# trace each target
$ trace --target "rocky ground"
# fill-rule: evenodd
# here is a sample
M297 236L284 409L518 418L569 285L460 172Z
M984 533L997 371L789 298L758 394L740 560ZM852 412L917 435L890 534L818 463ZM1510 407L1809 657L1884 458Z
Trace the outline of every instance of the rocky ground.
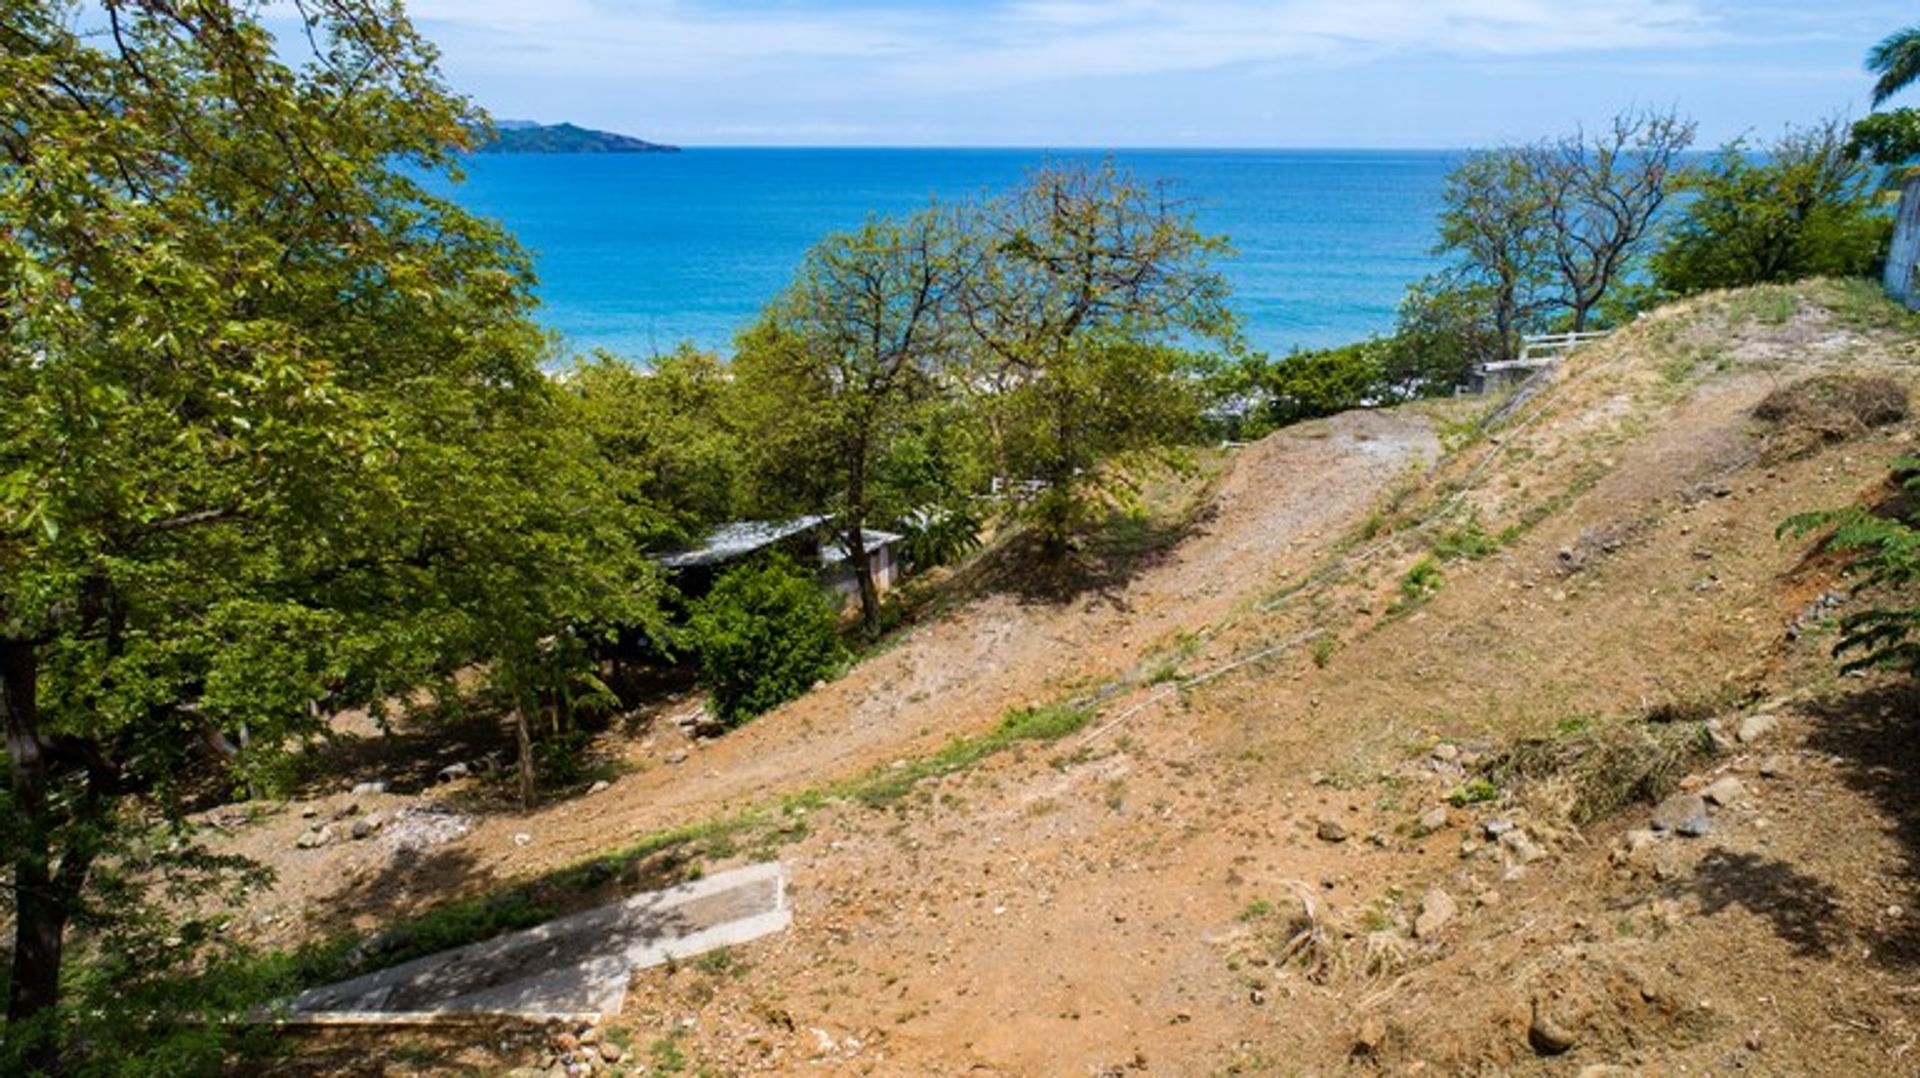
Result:
M1424 1073L1884 1074L1918 1072L1920 760L1909 681L1839 675L1827 652L1847 601L1830 562L1774 530L1792 511L1884 497L1885 462L1912 446L1912 421L1829 428L1754 419L1768 395L1821 373L1877 373L1911 386L1920 329L1857 289L1813 285L1708 298L1659 313L1576 355L1500 423L1481 432L1459 419L1485 406L1351 416L1292 429L1233 455L1167 553L1063 598L981 579L964 603L848 675L733 735L689 742L667 723L611 735L601 748L628 768L605 787L526 814L503 809L473 777L433 784L440 757L389 778L389 790L316 789L301 803L230 815L233 848L273 862L283 883L251 913L262 938L292 940L347 924L368 929L447 898L538 876L598 851L927 753L1020 707L1101 691L1098 717L1059 742L1029 744L884 798L806 803L753 848L704 847L710 866L774 852L792 865L796 927L783 936L636 976L625 1012L581 1042L582 1031L318 1038L290 1066L362 1073L546 1072L1097 1075Z

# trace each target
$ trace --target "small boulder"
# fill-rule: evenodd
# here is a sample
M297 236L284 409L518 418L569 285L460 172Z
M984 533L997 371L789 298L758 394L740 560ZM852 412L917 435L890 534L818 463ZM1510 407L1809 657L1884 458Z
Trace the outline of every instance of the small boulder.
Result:
M1741 721L1736 733L1737 740L1742 744L1752 744L1771 735L1778 727L1778 717L1768 713L1758 713L1748 716Z
M1416 916L1413 926L1414 935L1418 938L1427 939L1438 933L1458 915L1458 904L1444 889L1435 887L1429 889L1423 897L1420 913Z
M1509 819L1497 818L1485 822L1483 829L1487 839L1498 839L1515 829L1515 823Z
M1529 1044L1541 1055L1561 1055L1578 1044L1578 1035L1556 1021L1542 1002L1536 998L1532 1004L1532 1015L1528 1033Z
M331 827L324 825L310 828L296 840L296 846L301 849L314 849L328 845L334 837Z
M1448 809L1444 806L1436 806L1421 815L1418 822L1421 829L1425 832L1430 833L1438 831L1446 827L1449 821Z
M438 782L449 782L470 777L472 770L471 766L464 762L456 762L440 769L438 773Z
M1319 821L1316 830L1316 834L1319 839L1331 843L1340 843L1346 841L1349 836L1347 829L1337 820L1330 818L1324 818Z
M1433 759L1445 762L1453 762L1459 759L1460 750L1457 746L1449 743L1441 743L1433 748L1430 754Z
M1759 765L1759 774L1765 778L1778 778L1787 775L1791 769L1791 762L1788 757L1780 755L1775 755L1764 758Z
M351 795L357 797L384 794L388 792L388 784L383 781L369 781L357 783L351 790Z
M355 840L363 840L377 833L386 822L380 814L376 813L355 819L351 826L350 831L351 838Z
M623 1057L624 1053L618 1044L609 1040L600 1042L599 1053L601 1059L608 1064L618 1063Z
M1667 798L1654 811L1651 824L1655 830L1672 832L1686 837L1696 837L1707 834L1711 827L1706 801L1700 794L1680 793Z
M1736 777L1730 775L1721 777L1700 791L1702 798L1711 805L1722 807L1731 805L1745 797L1746 792L1744 784Z
M1527 865L1546 857L1546 851L1536 843L1531 838L1523 829L1514 828L1499 835L1499 845L1508 862L1518 865Z
M684 749L674 749L666 754L664 758L667 763L671 765L677 765L685 762L688 757L688 752Z
M597 794L609 789L611 784L605 780L597 780L588 789L588 794Z

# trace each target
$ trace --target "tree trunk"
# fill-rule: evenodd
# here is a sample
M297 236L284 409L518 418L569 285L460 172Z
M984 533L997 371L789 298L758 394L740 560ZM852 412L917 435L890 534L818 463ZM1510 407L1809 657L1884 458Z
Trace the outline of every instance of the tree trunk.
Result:
M847 553L854 570L858 588L863 628L870 637L878 632L880 620L880 597L865 543L863 526L856 524L849 528L845 536Z
M530 810L534 807L537 794L536 776L529 724L525 705L523 701L513 709L512 715L514 723L517 748L517 762L519 791L523 810Z
M35 1028L25 1022L51 1012L58 1005L64 931L71 912L70 901L54 878L52 810L49 803L50 769L46 745L38 731L36 647L27 641L0 640L0 706L10 766L16 842L12 858L15 898L15 937L7 1013L9 1025L37 1039L24 1056L35 1071L51 1073L59 1068L58 1032L51 1026ZM73 866L63 866L62 876L72 875Z

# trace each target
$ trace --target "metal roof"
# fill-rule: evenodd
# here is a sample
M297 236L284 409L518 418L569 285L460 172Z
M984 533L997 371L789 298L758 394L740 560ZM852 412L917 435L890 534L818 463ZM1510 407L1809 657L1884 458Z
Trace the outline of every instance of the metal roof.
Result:
M676 569L717 564L741 557L812 529L830 520L827 515L801 517L786 521L753 521L735 522L720 526L707 535L699 548L657 558L658 563L669 569Z
M904 536L898 534L874 529L862 529L863 545L869 554L892 543L900 541ZM827 545L823 545L821 552L822 565L832 565L848 560L848 556L843 537Z

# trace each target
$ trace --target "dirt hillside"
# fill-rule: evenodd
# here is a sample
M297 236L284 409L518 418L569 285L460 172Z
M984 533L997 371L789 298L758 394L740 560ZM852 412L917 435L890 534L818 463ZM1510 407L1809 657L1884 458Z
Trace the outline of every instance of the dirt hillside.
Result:
M459 784L379 794L332 789L233 829L232 847L270 860L282 881L250 914L262 938L290 940L349 924L368 929L425 906L553 872L593 854L929 755L1025 706L1092 698L1098 712L1084 727L876 797L798 801L748 848L703 847L708 868L773 852L793 866L794 930L712 960L639 974L618 1026L634 1047L621 1068L662 1072L962 1075L1455 1073L1920 1073L1919 743L1912 686L1880 677L1839 677L1828 653L1845 592L1808 540L1775 537L1791 512L1885 497L1886 462L1912 448L1912 420L1754 416L1763 400L1833 373L1920 382L1920 327L1861 287L1818 284L1707 297L1655 313L1578 353L1515 397L1355 415L1290 429L1227 456L1172 545L1064 598L989 586L835 682L732 735L688 745L663 722L602 746L630 767L607 788L523 815L458 799ZM370 840L296 849L297 836L350 802L406 823ZM458 1068L417 1056L359 1060L367 1074ZM463 1066L545 1066L536 1050Z

